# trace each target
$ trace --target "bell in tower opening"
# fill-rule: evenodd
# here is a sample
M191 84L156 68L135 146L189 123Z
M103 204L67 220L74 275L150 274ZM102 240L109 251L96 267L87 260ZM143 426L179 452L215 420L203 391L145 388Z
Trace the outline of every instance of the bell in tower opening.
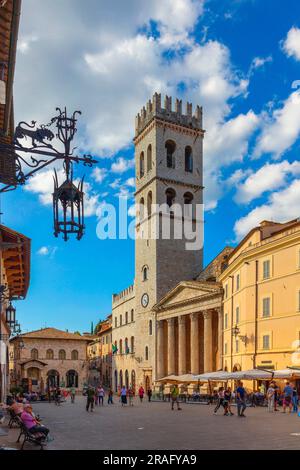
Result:
M54 220L54 234L57 238L60 232L61 234L62 232L64 241L69 240L69 234L77 234L77 240L81 239L84 233L84 206L83 199L84 195L83 190L83 177L80 181L77 187L73 182L73 174L72 170L67 173L67 178L59 187L57 174L55 170L54 179L53 206Z

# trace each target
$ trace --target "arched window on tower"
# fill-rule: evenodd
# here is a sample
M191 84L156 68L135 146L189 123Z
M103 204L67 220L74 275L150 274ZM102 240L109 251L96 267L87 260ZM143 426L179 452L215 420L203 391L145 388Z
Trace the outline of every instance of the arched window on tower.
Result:
M144 152L141 152L140 157L140 178L142 178L144 176L145 170Z
M152 147L150 143L147 149L147 172L149 172L152 168Z
M135 321L134 320L134 309L131 309L131 322Z
M147 281L148 279L148 266L144 266L142 270L143 281Z
M192 215L192 206L193 196L190 192L186 192L184 195L184 215L188 217L191 217Z
M152 213L152 191L149 191L147 197L147 216L150 217Z
M150 320L149 323L149 335L152 336L152 329L153 331L152 324L152 320Z
M145 348L145 360L148 360L149 358L149 350L147 345Z
M143 221L144 217L144 209L145 205L144 198L141 198L140 201L139 206L140 204L139 211L139 219L140 223Z
M176 193L174 189L170 188L169 187L166 191L166 202L169 207L171 207L175 202Z
M134 353L134 336L132 336L131 339L130 344L131 342L131 353Z
M125 324L129 323L128 322L128 312L125 312Z
M175 157L174 152L175 154L176 145L174 141L170 140L169 140L165 143L166 153L166 159L167 167L170 168L175 168Z
M193 172L193 163L192 148L189 146L188 145L185 149L185 171L188 172Z

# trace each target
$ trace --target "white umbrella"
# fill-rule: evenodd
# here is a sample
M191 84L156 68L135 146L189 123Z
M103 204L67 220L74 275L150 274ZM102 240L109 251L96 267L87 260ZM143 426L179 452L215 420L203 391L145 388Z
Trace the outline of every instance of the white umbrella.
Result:
M273 378L273 373L274 372L270 371L255 369L249 369L251 370L233 372L228 374L228 379L231 380L269 380Z
M216 372L211 372L198 375L194 375L195 379L201 382L210 381L227 381L230 374L228 372L224 371L214 371Z
M274 371L274 378L279 379L285 379L300 378L300 370L294 369L281 369L283 370L278 370Z

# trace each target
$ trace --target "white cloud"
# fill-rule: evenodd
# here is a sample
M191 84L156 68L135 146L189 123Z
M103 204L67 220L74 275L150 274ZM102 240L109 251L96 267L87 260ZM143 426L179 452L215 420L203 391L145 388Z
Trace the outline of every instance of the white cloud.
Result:
M205 161L205 178L210 182L205 193L206 207L214 208L221 194L219 181L222 176L222 167L243 159L248 153L248 141L258 124L258 119L252 110L240 115L231 114L235 97L247 96L248 79L231 64L230 50L218 41L206 41L198 45L191 34L203 9L203 0L154 0L142 3L138 0L127 2L116 0L112 3L107 0L90 0L88 10L80 0L44 0L42 8L37 0L27 0L23 7L20 32L20 38L27 38L33 31L39 40L31 44L27 53L18 55L15 92L17 121L36 119L40 122L48 122L55 105L67 105L69 110L80 108L83 112L76 138L80 148L97 155L111 157L118 151L131 145L134 129L134 117L156 90L177 97L179 83L184 83L186 90L178 95L184 99L204 106L204 122L207 133L204 141ZM126 170L126 160L121 158L112 165L112 171L119 173ZM158 37L150 37L150 20L157 21ZM171 50L174 54L171 60L163 60L163 53ZM51 29L43 27L45 16L51 25ZM94 175L101 179L103 174L95 170ZM143 33L144 29L148 30L148 36ZM34 93L35 100L30 99Z
M133 188L135 187L135 178L133 177L129 178L128 178L125 183L125 185L126 185Z
M295 91L288 97L281 107L274 109L271 118L266 112L262 117L263 121L262 128L262 133L258 138L254 152L254 157L258 158L265 153L270 153L276 158L281 157L297 140L300 134L300 91Z
M111 171L114 173L123 173L134 167L135 163L134 159L126 159L122 157L119 157L118 160L111 165Z
M44 246L40 248L37 252L37 254L44 256L48 255L49 254L49 250L47 246Z
M235 200L240 203L248 203L264 194L266 192L272 191L276 189L280 189L286 185L288 175L300 175L300 162L296 161L291 163L285 160L284 162L273 164L267 163L257 171L249 176L243 183L238 185Z
M296 60L300 60L300 29L296 27L292 27L289 31L285 40L283 43L283 49L286 54L290 57L294 57Z
M103 182L107 175L107 169L105 168L101 168L97 166L93 169L92 174L92 176L96 182L101 183Z
M264 65L273 61L273 59L271 55L264 57L260 57L258 56L253 59L251 64L249 74L253 73L255 69L256 70L260 68L264 67Z
M300 179L295 179L286 189L272 193L268 199L267 203L257 207L247 214L247 215L236 221L234 228L237 241L243 237L254 227L264 220L269 220L279 222L285 222L300 216L299 199L300 201Z

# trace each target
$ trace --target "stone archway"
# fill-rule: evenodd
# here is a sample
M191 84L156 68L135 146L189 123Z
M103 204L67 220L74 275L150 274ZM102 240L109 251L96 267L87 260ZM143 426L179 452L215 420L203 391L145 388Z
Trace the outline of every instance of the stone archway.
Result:
M52 388L54 388L59 387L60 383L60 377L58 371L54 370L49 370L47 373L47 386L48 390Z
M78 388L78 373L74 370L68 370L66 374L67 387L73 387Z

